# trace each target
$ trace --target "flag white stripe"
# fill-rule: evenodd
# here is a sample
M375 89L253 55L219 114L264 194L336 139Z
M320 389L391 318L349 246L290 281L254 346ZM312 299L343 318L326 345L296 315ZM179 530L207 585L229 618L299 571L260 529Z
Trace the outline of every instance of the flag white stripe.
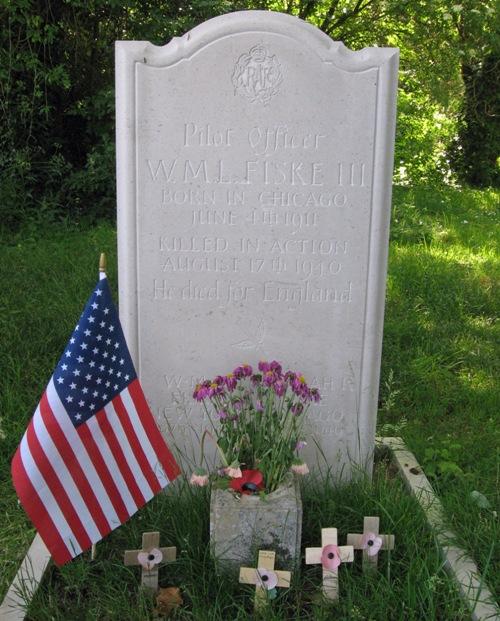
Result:
M152 490L147 481L131 447L119 417L115 409L112 401L106 405L104 409L126 459L135 480L143 496L146 501L150 500L154 495Z
M95 416L89 419L86 423L106 465L122 499L129 515L133 515L138 508L133 499L126 483L105 437L103 434Z
M57 392L52 377L46 390L47 398L51 409L63 432L76 455L83 471L111 528L115 528L122 523L117 514L101 479L97 472L84 444L70 419L61 401Z
M49 433L44 422L40 411L40 407L37 407L32 422L36 435L44 453L66 493L91 541L94 543L98 541L102 538L101 534L76 484Z
M23 465L30 480L31 484L34 488L59 534L67 548L71 556L75 556L83 551L62 512L47 483L38 468L29 448L27 440L27 434L25 434L22 439L20 446L20 454Z
M133 400L127 387L121 394L122 400L131 420L132 425L149 463L159 483L162 488L166 487L170 482L161 463L158 458L154 449L150 442L149 438L140 418L138 414Z

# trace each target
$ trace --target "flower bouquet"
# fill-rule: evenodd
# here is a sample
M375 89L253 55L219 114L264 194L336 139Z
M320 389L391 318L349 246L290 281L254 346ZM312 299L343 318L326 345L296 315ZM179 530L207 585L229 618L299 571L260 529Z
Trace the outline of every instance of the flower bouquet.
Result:
M211 437L216 443L222 464L214 480L220 487L225 485L239 494L271 493L276 490L290 471L305 475L309 469L300 456L300 451L306 444L303 439L303 426L305 417L310 404L321 400L318 389L309 387L303 375L289 370L285 372L278 361L267 362L261 361L256 372L247 363L239 366L229 373L202 382L195 387L193 398L202 403L212 427L204 433L202 441L202 462L206 436ZM192 474L191 481L193 485L207 485L210 475L201 467Z

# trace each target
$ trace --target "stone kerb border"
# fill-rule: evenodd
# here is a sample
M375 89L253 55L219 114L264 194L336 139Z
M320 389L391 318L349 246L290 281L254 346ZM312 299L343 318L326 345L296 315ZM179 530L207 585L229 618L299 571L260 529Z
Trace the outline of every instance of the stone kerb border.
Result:
M23 621L26 616L26 609L40 584L51 557L50 554L40 536L37 533L31 545L14 578L0 607L0 621Z
M426 516L430 527L434 533L444 564L444 568L456 584L460 595L471 611L471 621L491 621L500 620L500 610L492 594L484 582L476 564L463 549L452 543L455 539L454 533L446 527L442 505L414 455L408 449L400 437L383 437L377 439L377 447L389 449L392 456L392 462L397 465L399 472L411 494L415 497Z
M472 621L500 621L500 610L490 590L484 584L477 566L464 550L452 543L454 535L445 525L442 505L414 455L408 449L401 438L395 437L377 438L377 447L391 451L392 462L395 463L410 493L415 497L425 514L430 527L434 532L444 563L444 568L454 581L462 598L470 610ZM0 607L0 621L25 621L26 609L40 584L50 560L50 554L37 533Z

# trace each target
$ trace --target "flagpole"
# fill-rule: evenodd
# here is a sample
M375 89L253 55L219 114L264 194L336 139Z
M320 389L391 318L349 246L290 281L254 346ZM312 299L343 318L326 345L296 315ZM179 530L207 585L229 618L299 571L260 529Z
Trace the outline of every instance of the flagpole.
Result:
M107 265L105 252L100 254L99 263L99 277L101 281L106 275L106 269ZM95 560L96 556L96 543L93 543L91 549L91 560Z
M99 275L100 279L104 278L105 276L107 265L106 256L105 252L100 254L99 265Z

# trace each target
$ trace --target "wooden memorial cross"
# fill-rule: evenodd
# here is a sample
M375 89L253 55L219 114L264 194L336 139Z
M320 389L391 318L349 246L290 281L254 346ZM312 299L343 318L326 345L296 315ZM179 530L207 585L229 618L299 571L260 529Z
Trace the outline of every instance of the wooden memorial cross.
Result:
M354 562L354 550L351 545L341 546L337 545L337 528L325 528L321 530L322 535L321 540L322 548L306 548L306 564L317 564L321 563L323 567L323 586L322 588L324 597L330 600L337 600L339 596L338 591L338 568L341 563L350 562Z
M176 561L176 547L159 547L160 537L160 532L147 532L142 534L142 549L125 551L124 558L125 566L142 565L141 585L146 588L154 591L158 591L158 567L160 563L165 562Z
M379 550L390 550L394 549L395 543L395 539L394 535L379 535L379 517L369 516L364 517L363 534L348 534L347 539L347 543L351 545L357 550L363 550L363 571L366 572L377 569L378 555Z
M278 587L285 588L290 586L291 578L291 572L287 571L274 570L275 558L275 551L259 551L257 568L240 567L239 582L243 584L252 584L256 586L254 605L256 610L261 609L267 604L268 600L272 598L271 593Z

